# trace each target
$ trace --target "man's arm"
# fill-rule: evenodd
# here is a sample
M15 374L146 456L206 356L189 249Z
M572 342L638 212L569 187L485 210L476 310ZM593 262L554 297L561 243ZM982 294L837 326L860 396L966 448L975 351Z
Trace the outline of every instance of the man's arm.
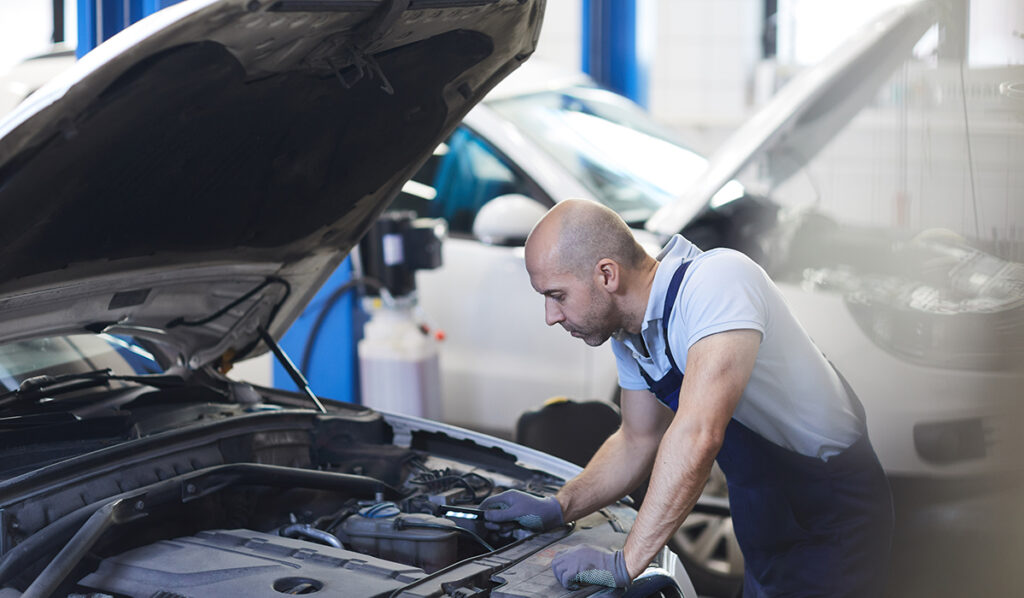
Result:
M725 431L753 368L761 338L760 332L753 330L733 330L708 336L693 344L687 354L686 373L681 387L679 405L676 414L657 448L650 484L642 506L624 546L625 565L631 579L642 572L690 512L702 491L724 438Z
M618 500L636 488L649 474L662 437L671 422L671 413L648 390L623 390L621 398L622 426L605 441L581 473L566 484L556 496L562 508L564 521L570 521L581 518Z

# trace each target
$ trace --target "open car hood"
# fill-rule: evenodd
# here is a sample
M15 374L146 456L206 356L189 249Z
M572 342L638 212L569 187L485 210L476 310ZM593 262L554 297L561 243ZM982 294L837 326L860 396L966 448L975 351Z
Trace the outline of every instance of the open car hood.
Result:
M767 182L773 187L783 182L807 163L873 98L882 84L909 55L919 39L935 22L937 14L935 2L919 1L894 8L862 29L819 64L803 71L782 88L766 105L730 136L709 160L708 167L683 196L659 209L646 223L647 230L665 237L678 233L699 214L708 209L713 196L755 159L765 159L770 168Z
M147 337L166 356L194 368L252 350L261 326L278 338L407 180L477 101L535 50L545 0L381 0L377 2L330 0L189 0L156 13L102 44L0 121L0 210L4 223L0 249L0 340L86 329Z

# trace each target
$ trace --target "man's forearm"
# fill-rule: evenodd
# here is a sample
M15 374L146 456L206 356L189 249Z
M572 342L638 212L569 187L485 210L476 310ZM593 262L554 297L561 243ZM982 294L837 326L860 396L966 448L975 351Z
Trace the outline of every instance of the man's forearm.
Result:
M657 453L649 487L642 506L625 544L624 549L627 569L632 578L641 573L677 529L692 509L702 492L721 442L719 438L701 431L689 430L674 430L670 428Z
M556 497L561 505L565 522L578 519L604 507L621 498L637 487L649 475L657 448L657 438L633 441L620 429L606 440L581 473L566 484Z

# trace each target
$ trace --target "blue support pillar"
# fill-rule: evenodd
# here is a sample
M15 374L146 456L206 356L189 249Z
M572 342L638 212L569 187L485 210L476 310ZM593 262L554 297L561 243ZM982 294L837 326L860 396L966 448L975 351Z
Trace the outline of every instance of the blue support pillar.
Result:
M583 37L582 68L602 85L625 96L646 107L648 99L648 66L641 50L638 35L638 3L645 0L583 0Z
M280 344L296 366L302 369L313 391L319 396L345 402L353 402L359 395L358 377L356 373L355 339L361 335L362 325L358 325L358 335L353 315L357 308L356 299L358 292L350 291L339 296L335 293L351 279L351 257L339 266L281 340ZM280 364L275 361L273 368L273 383L275 387L293 390L298 390L291 378ZM312 330L318 319L323 320L315 338L310 342ZM308 343L310 352L307 365L302 363Z
M79 58L113 35L137 21L161 9L181 1L182 0L77 0L78 27L78 44L75 55Z

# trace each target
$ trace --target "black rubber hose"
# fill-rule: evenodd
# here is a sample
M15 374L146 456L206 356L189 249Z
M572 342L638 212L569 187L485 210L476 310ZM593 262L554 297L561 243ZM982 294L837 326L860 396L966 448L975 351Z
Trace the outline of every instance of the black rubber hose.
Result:
M59 518L29 537L9 551L0 562L0 585L4 585L23 572L25 568L37 563L49 553L71 543L95 513L125 500L133 505L142 499L146 509L154 505L167 504L177 501L186 502L217 492L227 487L246 484L282 487L381 493L387 498L401 498L402 493L381 480L366 476L311 470L263 464L243 463L209 467L170 478L80 508ZM78 562L68 564L55 558L48 568L71 571Z
M109 527L132 519L130 503L122 498L105 504L93 514L24 592L20 598L49 598L53 594ZM138 501L140 512L144 507L144 502Z
M281 529L278 534L283 537L293 538L300 537L337 548L343 548L341 540L336 536L326 531L315 528L307 523L293 523Z
M387 598L396 598L407 591L417 586L436 580L451 571L480 558L479 554L449 565L401 587L394 589ZM492 568L491 572L501 568L507 569L560 541L570 535L575 527L575 522L570 522L563 527L565 533L552 539L536 550L528 552L520 557ZM532 534L497 549L493 552L503 552L532 540L538 536L553 534L558 528L552 531ZM482 575L487 572L478 572Z
M182 317L174 318L164 326L169 329L179 326L195 327L204 325L221 317L232 309L253 296L268 285L273 284L279 284L285 287L285 294L281 301L276 305L268 322L272 320L277 311L290 294L291 290L290 284L286 280L275 277L268 277L261 283L241 296L209 315L198 320L186 320Z
M396 529L415 528L433 529L463 533L469 536L487 550L487 552L494 552L495 548L477 534L471 530L457 526L453 527L440 524L410 521L398 517L395 524Z
M325 321L341 298L349 291L356 287L369 286L379 289L384 288L381 282L373 278L365 277L349 280L331 293L325 301L311 327L304 346L300 362L300 370L307 373L311 364L312 354Z

